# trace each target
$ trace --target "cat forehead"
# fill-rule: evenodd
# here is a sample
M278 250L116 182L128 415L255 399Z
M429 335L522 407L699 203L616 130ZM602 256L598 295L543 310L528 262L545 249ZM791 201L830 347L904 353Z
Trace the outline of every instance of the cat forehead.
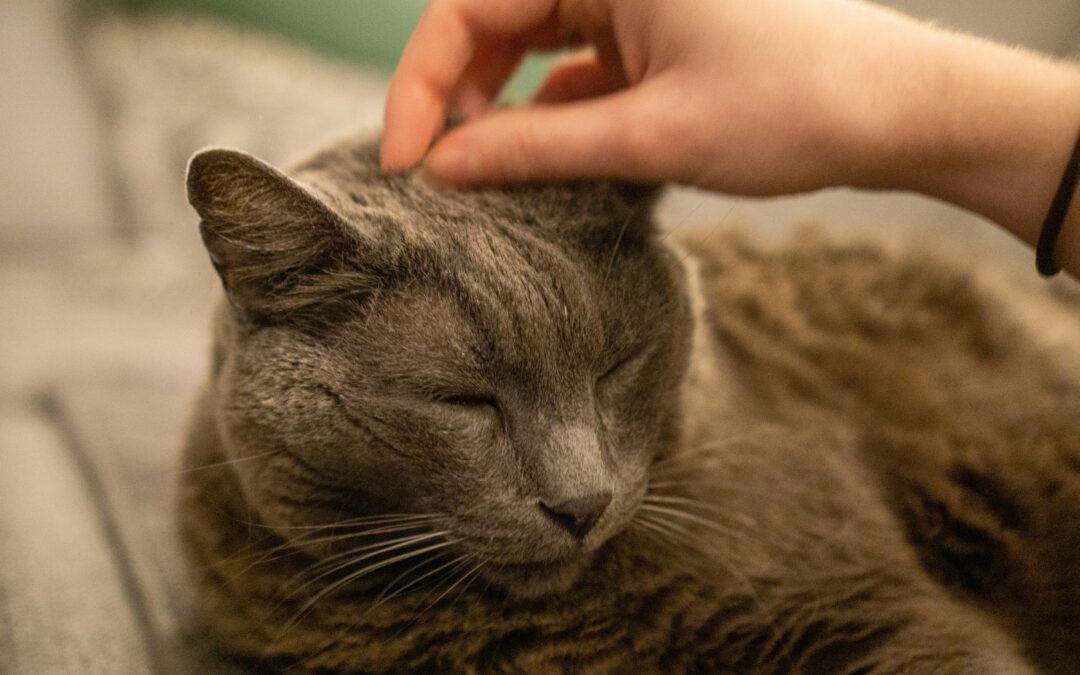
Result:
M510 185L493 188L461 191L435 185L424 177L421 170L391 173L383 172L379 166L377 141L361 138L337 143L317 153L294 168L294 175L317 189L343 215L360 217L372 211L407 221L496 223L501 226L520 225L531 228L539 235L597 235L586 239L601 238L636 221L640 223L649 220L658 189L652 186L640 186L609 181L575 181L555 183Z
M344 141L324 149L292 169L291 174L375 244L366 254L381 260L383 269L408 284L441 289L457 302L470 302L486 324L508 322L520 327L550 322L560 336L565 331L593 332L583 324L595 324L597 297L618 288L599 289L600 277L620 277L610 269L612 264L648 251L655 189L602 181L518 185L464 192L432 185L417 171L388 173L381 170L375 141Z

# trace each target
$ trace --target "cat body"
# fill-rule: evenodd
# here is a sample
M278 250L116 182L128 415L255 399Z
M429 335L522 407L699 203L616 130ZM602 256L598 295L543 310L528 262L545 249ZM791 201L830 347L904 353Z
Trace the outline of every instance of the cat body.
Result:
M375 143L352 138L317 154L287 176L239 152L210 150L194 158L188 191L228 299L217 312L211 372L195 410L184 456L186 471L180 509L184 540L205 619L225 650L261 666L349 672L1073 672L1080 607L1080 383L1040 352L965 275L933 260L892 257L871 246L838 246L810 235L780 250L763 250L734 235L673 241L652 224L653 190L610 183L580 183L458 193L427 186L417 175L380 173Z

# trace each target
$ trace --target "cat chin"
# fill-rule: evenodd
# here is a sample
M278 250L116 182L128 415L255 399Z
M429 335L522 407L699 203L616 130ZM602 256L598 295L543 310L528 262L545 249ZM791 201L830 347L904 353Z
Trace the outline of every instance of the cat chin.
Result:
M484 576L488 581L504 590L507 594L526 599L533 599L556 593L564 592L574 586L580 579L591 561L591 556L584 555L577 558L556 563L540 564L489 565L484 572Z

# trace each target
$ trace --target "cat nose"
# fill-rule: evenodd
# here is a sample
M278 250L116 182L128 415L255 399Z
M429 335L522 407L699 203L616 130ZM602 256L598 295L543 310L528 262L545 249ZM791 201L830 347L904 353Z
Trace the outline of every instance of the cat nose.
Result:
M556 523L561 526L577 539L583 539L593 528L612 499L611 491L606 491L601 493L568 499L552 503L541 499L540 505L543 511Z

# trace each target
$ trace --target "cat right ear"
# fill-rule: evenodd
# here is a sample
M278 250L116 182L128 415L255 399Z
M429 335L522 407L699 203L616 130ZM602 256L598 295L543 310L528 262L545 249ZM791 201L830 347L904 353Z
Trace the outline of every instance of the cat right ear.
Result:
M331 279L350 275L354 290L361 290L365 281L358 273L342 269L342 262L352 257L359 244L358 232L329 206L301 184L267 164L245 153L226 149L207 149L196 154L189 163L187 175L188 200L201 217L200 230L204 244L232 304L246 313L262 318L279 318L323 300L332 290Z

